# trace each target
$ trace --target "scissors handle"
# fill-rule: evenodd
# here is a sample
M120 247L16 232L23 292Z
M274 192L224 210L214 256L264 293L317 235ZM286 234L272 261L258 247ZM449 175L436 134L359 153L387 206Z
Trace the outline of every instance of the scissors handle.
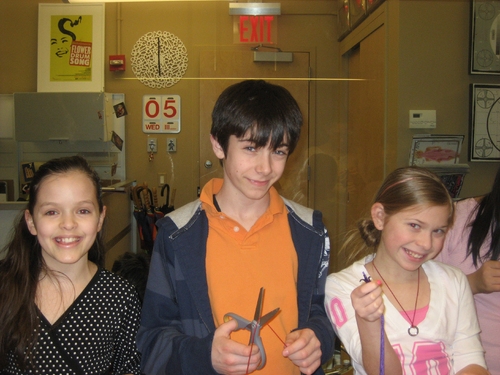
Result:
M251 324L252 322L234 313L228 313L224 315L224 322L227 322L231 320L236 320L238 324L237 330L243 329L247 329L250 330Z
M237 330L244 329L248 330L251 334L250 336L249 345L253 343L258 347L261 354L261 361L257 369L261 369L266 363L266 355L260 335L260 331L262 327L255 321L250 321L234 313L228 313L224 315L224 322L227 322L231 319L236 320L238 324Z
M260 334L261 326L255 322L252 322L252 326L250 342L254 344L258 347L261 354L261 361L257 368L257 370L259 370L263 368L266 363L266 354ZM255 329L254 327L255 324Z

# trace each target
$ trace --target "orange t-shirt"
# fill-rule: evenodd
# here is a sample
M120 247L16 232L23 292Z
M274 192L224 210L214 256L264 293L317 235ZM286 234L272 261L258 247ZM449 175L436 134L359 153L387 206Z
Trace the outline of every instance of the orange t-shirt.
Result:
M207 243L206 265L209 294L216 328L224 322L224 315L231 312L251 321L254 317L255 309L261 286L265 288L262 312L262 316L278 307L282 311L269 323L263 326L260 333L267 358L266 365L257 374L300 374L299 369L289 359L282 356L283 344L280 339L284 341L287 334L298 326L297 292L296 288L298 264L297 256L291 236L286 206L274 187L270 191L270 204L267 210L248 231L237 222L215 208L212 197L222 188L223 180L213 179L204 188L200 198L209 222L209 233ZM247 345L250 338L250 332L245 329L231 333L231 339Z

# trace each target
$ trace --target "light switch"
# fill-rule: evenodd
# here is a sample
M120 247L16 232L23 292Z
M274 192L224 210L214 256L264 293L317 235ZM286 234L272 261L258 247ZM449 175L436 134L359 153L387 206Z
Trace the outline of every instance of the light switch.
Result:
M432 129L436 128L436 110L409 110L409 128L426 129Z
M176 152L177 150L176 142L176 138L167 138L167 152Z

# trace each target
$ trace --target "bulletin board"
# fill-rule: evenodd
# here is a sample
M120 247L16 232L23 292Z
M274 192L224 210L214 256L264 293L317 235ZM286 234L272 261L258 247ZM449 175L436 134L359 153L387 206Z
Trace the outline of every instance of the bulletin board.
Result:
M490 84L471 84L470 94L471 100L471 119L469 139L469 161L500 161L500 85Z

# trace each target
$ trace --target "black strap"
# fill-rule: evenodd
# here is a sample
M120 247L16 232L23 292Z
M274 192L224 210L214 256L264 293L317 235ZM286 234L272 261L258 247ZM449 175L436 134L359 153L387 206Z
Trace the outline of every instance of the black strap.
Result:
M221 209L216 198L216 196L214 193L213 198L213 203L215 207L218 212L221 212Z

